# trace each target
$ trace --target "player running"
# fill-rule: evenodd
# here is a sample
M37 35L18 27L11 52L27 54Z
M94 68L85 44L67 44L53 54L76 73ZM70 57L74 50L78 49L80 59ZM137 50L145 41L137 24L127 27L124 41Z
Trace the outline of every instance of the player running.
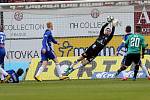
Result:
M95 59L96 56L98 56L99 52L105 47L112 38L114 34L115 28L115 27L118 23L118 21L112 17L110 17L107 23L104 24L101 29L100 32L99 36L93 44L79 57L80 58L75 61L74 62L67 70L66 73L66 75L68 75L76 69L80 69L79 68L84 66L88 64L94 59ZM81 61L82 61L80 65L76 68L74 68L72 67L80 62ZM110 24L112 23L112 29L108 28L107 26Z
M41 77L40 79L40 75L46 67L48 63L48 60L52 59L54 62L55 63L57 72L60 79L61 80L67 79L68 78L67 76L63 76L62 74L58 60L53 50L52 51L51 42L55 44L56 44L60 45L59 44L54 38L52 35L53 26L52 22L48 22L47 25L47 29L44 34L43 37L42 43L41 56L42 65L38 70L38 71L35 76L35 78L34 76L35 80L40 81L42 81Z
M119 55L124 55L124 56L121 63L121 67L124 66L127 54L126 55L127 49L125 46L125 41L127 40L128 36L132 34L131 31L131 26L126 26L126 30L124 31L126 31L126 35L123 37L123 41L119 47L117 49L117 54L116 52L117 57ZM140 66L146 75L148 79L150 79L150 75L149 75L148 71L144 65L143 66L141 60L140 62ZM122 71L123 78L121 79L123 80L127 80L128 78L125 74L127 73L124 71Z
M2 67L4 64L4 58L6 53L5 50L5 40L6 36L4 32L3 33L3 28L1 24L0 26L0 74L1 82L3 82L4 80L4 82L9 80L10 79L10 75L5 71L4 70ZM6 78L4 78L5 75ZM4 76L3 77L3 75L4 75Z
M126 57L125 62L121 68L119 69L115 75L115 76L119 75L120 72L124 70L134 62L135 66L134 74L133 79L134 80L136 80L136 77L139 69L139 65L141 64L140 58L141 54L141 50L142 52L142 58L144 58L144 52L147 45L146 45L144 41L145 41L143 36L139 33L141 33L141 26L136 26L136 34L132 34L128 36L127 40L125 41L125 45L127 49L127 53ZM142 47L142 50L141 49Z
M123 41L119 47L117 49L117 54L116 52L117 57L119 55L124 55L124 56L121 63L121 67L124 66L127 54L126 55L127 49L125 46L125 41L127 40L128 36L132 34L131 31L131 26L126 26L125 30L126 32L125 36L123 37ZM149 75L148 71L144 65L143 66L141 60L140 62L140 66L145 73L148 79L150 79L150 75ZM124 71L122 71L123 78L122 79L122 80L126 80L129 78L126 76L126 72Z

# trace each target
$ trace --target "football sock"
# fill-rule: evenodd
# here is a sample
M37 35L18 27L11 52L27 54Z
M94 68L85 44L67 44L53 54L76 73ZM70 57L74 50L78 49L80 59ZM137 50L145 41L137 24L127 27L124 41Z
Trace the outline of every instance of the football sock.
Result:
M134 76L132 77L136 78L139 68L138 64L137 66L136 64L134 72Z
M80 69L78 68L85 66L81 63L80 65L73 69Z
M62 77L62 74L60 66L57 62L56 65L56 69L59 77Z
M76 65L77 64L81 61L78 60L74 61L74 65Z
M70 67L71 68L75 67L73 66L79 63L79 61L77 60L75 61L74 62Z
M117 71L117 75L118 74L122 71L126 69L126 68L127 67L123 66Z
M73 63L70 67L69 65L69 68L73 68L74 66L74 65Z
M144 72L148 78L149 76L150 78L150 76L147 69L143 64L141 67Z
M3 74L0 74L1 81L2 80L6 79L5 78Z
M8 74L4 69L0 67L0 73L4 75L5 76L9 75Z
M43 66L41 66L35 76L37 77L38 76L42 73L45 67Z

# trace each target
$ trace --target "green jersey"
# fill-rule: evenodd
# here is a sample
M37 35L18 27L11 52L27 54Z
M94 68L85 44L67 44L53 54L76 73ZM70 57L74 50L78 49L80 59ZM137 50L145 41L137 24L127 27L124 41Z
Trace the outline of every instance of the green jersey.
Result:
M144 41L145 41L144 38L144 36L140 34L131 34L131 36L130 34L128 38L125 42L125 44L127 48L127 54L133 54L137 53L135 54L139 53L140 54L142 50L143 49L147 46L146 45Z

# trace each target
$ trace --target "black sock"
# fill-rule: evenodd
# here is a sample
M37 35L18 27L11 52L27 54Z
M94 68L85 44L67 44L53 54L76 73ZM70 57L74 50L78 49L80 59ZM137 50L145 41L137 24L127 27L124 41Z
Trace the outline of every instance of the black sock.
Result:
M118 74L122 71L126 69L126 67L125 66L121 66L121 68L117 71L117 75Z
M134 72L134 76L132 77L136 78L139 68L139 65L136 65L135 68Z

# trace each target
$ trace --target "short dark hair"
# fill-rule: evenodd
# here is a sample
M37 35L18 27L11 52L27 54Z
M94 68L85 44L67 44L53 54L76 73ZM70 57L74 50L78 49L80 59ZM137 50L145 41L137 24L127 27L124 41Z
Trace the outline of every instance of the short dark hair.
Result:
M3 25L0 25L0 32L3 32Z
M17 73L18 76L21 76L24 72L25 71L21 68L19 68L16 73Z
M138 24L135 28L135 32L140 33L142 32L142 27L139 25Z
M131 26L129 25L127 26L126 27L126 32L131 32Z

